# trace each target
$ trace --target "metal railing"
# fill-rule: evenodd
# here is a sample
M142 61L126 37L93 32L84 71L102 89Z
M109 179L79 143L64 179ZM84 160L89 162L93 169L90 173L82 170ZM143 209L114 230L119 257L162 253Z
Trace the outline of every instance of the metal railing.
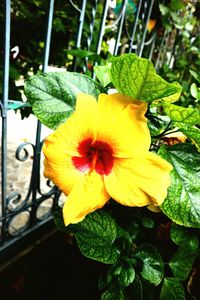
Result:
M58 202L60 193L57 188L47 181L48 191L43 192L41 188L40 171L41 149L42 145L41 136L41 124L38 122L35 134L35 143L27 142L20 144L16 150L15 158L22 163L27 160L30 155L27 148L32 147L33 153L32 168L31 173L26 175L29 179L29 186L23 199L20 192L14 191L10 194L7 193L7 118L9 95L9 71L10 49L11 15L11 5L10 0L4 0L4 36L3 67L2 98L0 106L1 110L2 129L1 144L1 192L0 237L0 255L5 254L25 237L29 236L41 228L52 219L51 212L54 204ZM99 1L95 0L91 1L83 0L79 8L73 1L69 1L71 6L75 9L78 15L76 34L75 48L93 51L100 55L102 51L102 43L113 42L112 47L108 50L114 55L132 52L153 60L154 64L158 67L161 62L164 44L169 33L165 31L161 39L156 33L156 29L149 31L148 25L152 15L152 10L155 4L158 5L156 0L147 1L143 0L136 1L137 7L130 9L127 0L122 0L116 13L111 6L111 1ZM54 8L54 0L50 0L47 16L47 22L42 70L44 72L48 72L48 63L49 59ZM50 198L52 202L48 212L44 214L42 218L38 218L37 212L43 202ZM26 223L14 230L10 230L14 225L15 219L25 212L27 216ZM79 70L79 65L80 59L74 58L71 70ZM88 14L88 2L89 4L89 26L87 26L87 33L84 35L86 20L86 11ZM84 65L83 70L87 69L88 57L84 58ZM99 12L99 3L103 9ZM101 16L97 23L97 15Z

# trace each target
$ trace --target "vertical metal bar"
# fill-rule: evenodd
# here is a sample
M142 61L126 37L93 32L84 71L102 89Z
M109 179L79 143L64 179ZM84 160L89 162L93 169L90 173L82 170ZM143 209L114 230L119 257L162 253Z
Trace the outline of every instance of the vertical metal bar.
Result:
M155 32L153 36L153 40L152 41L150 50L149 55L149 60L152 60L153 52L155 47L156 37L157 36L157 32Z
M98 0L95 0L93 6L92 5L91 18L92 18L90 23L89 26L90 31L88 36L87 39L87 50L90 51L91 44L93 39L93 34L95 22L95 18L97 10L97 6Z
M117 36L114 49L113 54L113 55L117 55L118 50L119 46L120 36L121 38L122 29L124 21L126 9L127 4L127 0L123 0L122 5L121 19L119 25L118 24L118 29Z
M80 11L79 25L77 38L76 43L76 48L80 48L81 44L81 40L82 36L83 28L84 21L86 8L87 0L83 0L82 4L81 13Z
M49 3L49 7L47 23L46 35L45 44L44 53L43 62L43 66L42 71L45 72L47 71L49 57L50 49L51 38L52 26L53 19L54 5L54 0L50 0Z
M145 40L146 36L148 23L150 19L151 14L154 3L155 0L151 0L150 6L148 12L147 18L144 30L142 39L138 55L140 58L142 55L142 54L144 47Z
M105 25L108 11L108 7L109 1L105 0L104 2L102 15L101 19L100 28L99 32L97 45L96 48L96 53L99 54L100 54L101 50L101 48L103 37L105 30ZM95 81L96 76L94 72L93 72L92 77ZM94 65L98 64L95 61Z
M91 18L92 18L90 23L89 26L90 31L88 36L87 39L87 50L90 51L91 46L93 38L93 34L95 22L95 18L97 10L97 6L98 0L95 0L93 6L92 5ZM84 64L83 69L84 73L86 72L87 68L88 61L88 57L86 57L85 60L85 66Z
M159 49L159 51L155 65L155 66L156 71L159 65L160 59L160 58L164 43L168 32L166 29L164 32L164 35L163 35Z
M5 217L6 213L6 207L7 185L7 112L8 106L9 84L9 70L10 58L9 60L10 54L10 26L11 28L10 21L11 15L10 4L10 0L5 0L4 3L5 7L5 11L4 32L4 52L3 59L4 57L3 70L3 80L2 85L3 83L2 89L3 93L2 98L2 126L1 149L1 177L2 183L1 181L2 195L2 217ZM1 238L2 243L4 241L5 235L6 223L6 219L2 219Z
M165 60L167 53L167 42L165 39L165 44L163 48L162 56L160 61L160 65L159 68L162 67L163 64Z
M171 68L173 68L172 61L173 57L177 55L173 55L175 54L176 46L176 39L179 34L179 29L177 29L173 44L173 46L171 50L169 60L168 59L168 64L169 68L173 69Z
M79 23L79 27L77 31L77 37L75 46L76 48L80 48L81 46L81 42L83 30L84 21L86 9L87 0L83 0L82 3L81 11L80 12ZM73 62L73 71L75 72L77 68L77 57L74 57Z
M39 120L37 123L36 137L35 142L34 161L32 174L34 183L33 186L33 190L32 199L33 203L35 202L37 194L37 188L39 188L40 176L40 167L41 147L41 124ZM53 20L54 4L54 0L50 0L49 2L49 6L47 23L46 34L44 51L43 62L42 71L45 72L47 71L49 58L50 48L51 39L52 25ZM33 219L35 216L35 208L33 205L33 208L31 212Z
M137 8L137 13L135 19L134 25L133 27L133 31L131 37L129 48L129 53L133 52L132 51L132 48L135 36L136 30L138 23L139 16L141 8L141 5L143 0L140 0Z
M108 8L109 1L105 0L104 3L102 16L101 20L100 29L99 33L97 46L96 51L97 54L100 54L102 41L103 40L103 36L105 31L105 25L107 16Z

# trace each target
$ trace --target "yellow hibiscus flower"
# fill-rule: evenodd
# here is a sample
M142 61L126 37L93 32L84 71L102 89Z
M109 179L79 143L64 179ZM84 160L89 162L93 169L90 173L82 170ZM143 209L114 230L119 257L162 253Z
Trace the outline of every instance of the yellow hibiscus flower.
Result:
M44 164L45 168L44 172L44 176L50 179L64 194L68 196L64 204L63 211L63 217L66 226L71 223L76 223L82 221L87 214L99 208L103 207L108 200L112 198L123 205L134 207L134 206L159 205L163 202L167 194L167 189L170 184L170 177L169 173L173 167L166 161L153 153L149 152L151 139L146 119L144 115L147 108L147 104L139 101L134 101L130 97L119 94L100 94L97 102L95 98L89 95L81 94L77 96L76 109L72 116L64 123L55 130L45 141L43 146L43 150L45 157Z

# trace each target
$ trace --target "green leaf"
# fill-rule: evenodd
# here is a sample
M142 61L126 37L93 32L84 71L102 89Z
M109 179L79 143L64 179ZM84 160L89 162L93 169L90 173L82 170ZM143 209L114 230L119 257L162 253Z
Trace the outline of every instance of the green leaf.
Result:
M97 54L97 53L85 50L77 49L73 49L75 50L67 50L66 53L68 54L72 54L70 55L75 56L81 58L86 58L88 57L93 58L97 60L101 59L100 55Z
M174 102L179 98L181 91L181 87L177 82L169 83L157 75L152 63L148 59L140 58L134 54L126 54L111 59L112 65L110 71L111 80L116 88L119 92L132 97L135 99L149 102L151 101L163 99L167 101Z
M170 5L170 9L171 9L177 13L177 10L183 9L185 6L182 0L171 0L169 7Z
M149 110L146 116L148 119L148 126L152 137L159 135L166 129L170 122L170 118L167 116L163 116L158 114L160 113L158 112L156 107L151 107L150 105Z
M200 83L200 76L194 71L193 70L189 70L190 74Z
M50 73L34 75L34 76L28 78L25 82L25 93L28 100L32 107L34 113L37 117L42 123L50 128L56 128L68 118L74 110L76 101L76 98L79 93L84 93L89 94L97 98L99 93L102 91L102 87L90 78L85 75L71 72L50 72Z
M53 214L54 222L57 228L61 231L65 232L67 227L65 226L63 218L62 209L62 208L58 206L53 210Z
M177 122L179 122L193 125L198 124L200 124L200 114L198 109L194 108L186 108L172 104L165 102L164 101L162 106L164 113L168 115L172 121Z
M196 244L194 248L194 246L193 244L186 242L177 250L171 259L169 263L169 265L175 277L179 279L180 280L186 280L188 277L193 265L195 259L198 253L198 248Z
M135 271L132 265L130 264L125 264L127 265L123 265L119 274L118 280L121 287L122 286L126 287L128 286L134 281L135 277Z
M175 244L180 246L181 245L185 242L189 240L190 239L192 235L191 230L187 227L181 226L175 223L172 223L170 230L170 236L172 240Z
M126 298L123 290L119 288L115 289L111 289L103 293L101 297L101 300L126 300Z
M170 147L162 146L159 150L158 154L165 159L171 163L174 169L171 172L171 185L168 189L168 196L160 207L163 212L172 220L176 223L182 225L189 227L193 227L200 228L200 190L199 186L200 170L200 154L196 150L196 149L193 145L185 143L180 143Z
M179 127L180 131L182 131L184 135L185 135L189 138L190 138L193 143L198 147L196 148L200 148L200 129L198 127L185 124L180 123L178 124L179 123L175 124Z
M108 214L103 211L96 211L86 216L84 220L76 225L76 229L75 236L79 247L82 253L87 257L91 259L99 261L107 264L111 264L116 262L119 254L114 244L113 244L115 240L116 236L116 226L114 220Z
M25 102L20 101L16 101L10 100L8 102L8 110L13 109L13 110L26 107L30 107L30 104Z
M150 229L154 228L155 224L154 220L152 218L148 217L143 217L142 220L142 224L145 228L149 228Z
M101 289L105 289L109 284L107 280L107 271L105 270L103 270L100 275L99 277L98 284L98 288Z
M164 278L163 284L162 287L160 296L160 300L186 300L185 295L183 287L179 280L178 280L175 278Z
M141 273L142 276L151 283L157 286L161 282L164 275L164 264L161 257L159 253L155 247L149 244L145 244L138 247L135 252L134 255L138 258L143 262L143 267Z
M104 88L105 87L111 82L111 81L109 72L111 67L111 63L108 62L105 66L94 66L94 71L98 79Z
M190 92L192 96L196 99L200 100L200 91L197 86L196 83L192 83L191 87L190 88Z
M160 3L159 6L160 11L163 16L167 15L169 12L170 11L168 7L163 5L163 4Z

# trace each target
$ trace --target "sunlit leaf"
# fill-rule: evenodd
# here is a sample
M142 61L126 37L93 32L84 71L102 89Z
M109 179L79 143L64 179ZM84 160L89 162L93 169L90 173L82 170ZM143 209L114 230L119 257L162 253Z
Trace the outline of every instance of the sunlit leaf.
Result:
M200 88L199 90L196 84L197 83L192 83L191 87L190 88L191 95L196 99L200 100Z
M193 145L185 143L181 143L176 145L169 147L164 146L160 148L159 155L171 163L174 169L171 173L171 185L168 189L168 196L160 207L165 214L172 220L176 223L182 225L190 227L195 227L200 228L200 190L199 186L200 182L200 154Z
M111 60L112 64L110 72L111 81L112 81L115 87L119 92L132 97L135 99L151 102L151 101L165 99L165 101L174 102L179 98L182 88L177 82L169 83L157 75L153 65L148 59L140 58L134 54L126 54L119 57L112 58Z
M200 83L200 77L195 71L191 70L189 70L189 71L194 78Z
M78 49L75 49L71 50L67 50L66 53L68 54L72 54L70 55L78 57L80 58L84 58L88 57L96 59L100 59L100 57L97 53L90 51Z
M183 133L185 135L198 147L196 148L200 148L200 129L198 127L186 124L180 123L176 123L176 124Z
M44 74L40 74L29 77L25 82L25 93L28 100L32 107L34 113L41 122L48 127L53 129L57 127L67 119L75 109L76 98L79 93L84 93L89 94L97 98L98 94L104 89L90 78L85 75L71 72L51 72Z
M196 108L187 108L175 105L170 103L164 102L162 106L164 113L168 115L172 121L177 122L194 125L196 124L200 124L200 114L198 109Z
M169 12L170 11L168 7L163 5L163 4L160 3L159 6L160 11L163 16L167 15Z
M98 79L102 85L102 86L106 87L111 81L110 77L110 73L109 72L111 67L111 63L108 62L105 66L94 66L94 71Z

